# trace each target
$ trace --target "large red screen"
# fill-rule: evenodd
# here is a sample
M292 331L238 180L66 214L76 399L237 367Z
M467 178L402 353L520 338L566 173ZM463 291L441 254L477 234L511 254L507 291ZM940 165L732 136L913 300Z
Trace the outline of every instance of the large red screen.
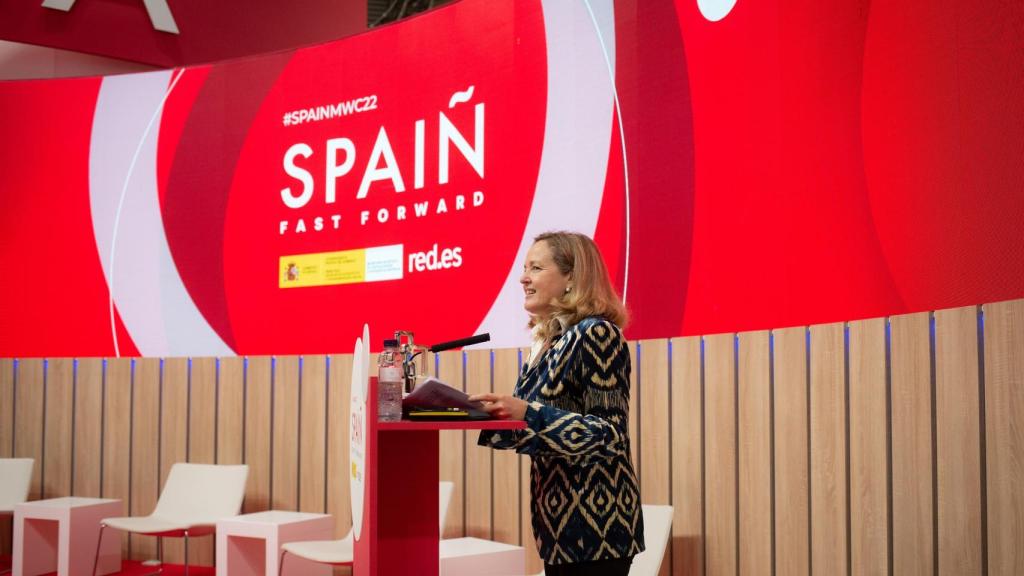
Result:
M890 5L801 0L796 2L582 2L465 0L416 18L333 43L212 65L122 76L0 83L0 221L8 280L0 285L0 356L300 354L345 351L366 321L376 335L409 329L427 343L488 331L495 347L527 342L518 271L533 236L549 229L573 229L595 236L633 318L626 335L636 339L802 325L1024 297L1024 100L1022 3L951 5L920 0Z

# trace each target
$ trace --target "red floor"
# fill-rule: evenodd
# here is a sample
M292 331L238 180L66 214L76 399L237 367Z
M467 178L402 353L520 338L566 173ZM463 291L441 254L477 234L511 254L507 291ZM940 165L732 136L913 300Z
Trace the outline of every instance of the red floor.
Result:
M113 574L123 576L141 576L154 573L157 568L153 566L144 566L138 561L124 560L122 566L122 571ZM215 576L215 567L202 566L189 566L189 576ZM184 576L184 569L183 565L166 564L163 569L162 576ZM351 576L351 568L346 566L334 568L334 575L339 576ZM7 556L0 555L0 572L10 568L11 559ZM51 576L57 574L55 572L44 576Z
M143 566L140 561L125 560L122 564L122 571L113 574L124 576L141 576L147 574L151 574L157 571L157 567L153 566ZM189 576L214 576L216 568L208 566L189 566ZM163 576L177 576L184 575L184 569L183 565L165 564L162 573ZM10 568L11 558L0 556L0 571ZM57 575L55 571L45 576Z
M150 574L157 571L158 567L154 566L144 566L138 561L125 560L122 564L122 571L115 574L126 576L140 576L146 574ZM216 568L208 566L189 566L189 576L214 576ZM161 575L168 576L184 575L184 565L165 564Z

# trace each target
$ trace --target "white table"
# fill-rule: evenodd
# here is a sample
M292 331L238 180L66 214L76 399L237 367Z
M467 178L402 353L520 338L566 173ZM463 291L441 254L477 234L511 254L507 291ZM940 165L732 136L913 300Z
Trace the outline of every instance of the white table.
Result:
M444 539L440 540L440 576L520 576L525 574L525 552L522 547L504 543L470 537Z
M277 576L282 544L294 541L317 540L333 540L334 521L330 515L287 511L266 511L236 516L218 521L216 531L217 576L238 576L252 574ZM293 575L332 576L332 566L311 562L289 554L286 560L285 573Z
M13 561L12 570L13 576L33 576L56 571L59 576L87 576L92 574L100 528L100 522L103 518L123 515L121 500L77 497L64 497L17 504L14 508ZM96 576L119 572L121 568L121 540L117 531L107 531L100 547Z

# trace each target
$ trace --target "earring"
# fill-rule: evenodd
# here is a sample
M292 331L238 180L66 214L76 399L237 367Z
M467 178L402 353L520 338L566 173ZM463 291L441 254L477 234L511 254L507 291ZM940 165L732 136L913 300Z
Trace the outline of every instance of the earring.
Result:
M568 287L565 288L565 293L567 294L571 291L571 287L566 286Z

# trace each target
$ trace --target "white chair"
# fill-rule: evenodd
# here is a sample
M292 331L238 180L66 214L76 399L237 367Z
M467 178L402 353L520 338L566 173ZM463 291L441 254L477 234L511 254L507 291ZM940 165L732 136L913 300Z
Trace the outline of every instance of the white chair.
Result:
M176 463L172 467L153 513L147 516L105 518L101 521L100 542L104 528L108 527L139 534L158 537L158 556L161 567L163 563L162 537L183 537L185 549L185 576L189 574L188 557L188 537L202 536L214 533L217 520L238 515L243 502L248 472L248 465L224 465Z
M278 574L283 575L284 562L286 553L319 563L335 565L351 565L354 558L354 540L351 528L341 540L309 541L288 542L282 546L279 563ZM443 532L446 516L454 486L453 482L443 481L439 483L439 537Z
M669 505L642 505L644 524L645 551L635 556L631 565L629 576L658 576L666 548L671 535L671 528L673 517L673 507ZM535 576L544 576L543 570Z
M34 465L34 458L0 458L0 517L13 517L14 506L26 501L28 497ZM0 572L1 575L9 572L12 568L8 567Z
M0 514L6 515L13 514L14 505L27 501L34 464L34 458L0 458Z

